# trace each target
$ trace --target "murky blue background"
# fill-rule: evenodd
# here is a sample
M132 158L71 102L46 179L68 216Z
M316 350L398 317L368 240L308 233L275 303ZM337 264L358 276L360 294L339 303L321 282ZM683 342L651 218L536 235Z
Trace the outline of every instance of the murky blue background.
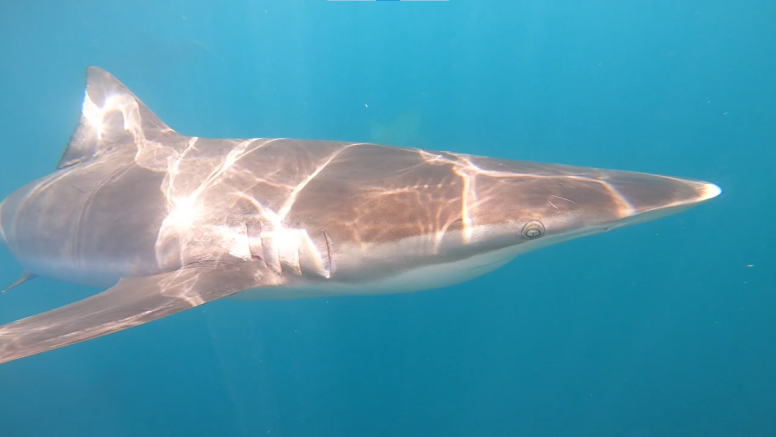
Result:
M625 2L618 0L571 1L453 0L446 2L328 2L320 0L181 1L0 1L0 197L54 168L78 119L85 67L96 64L115 74L172 127L188 135L227 137L292 137L383 142L512 158L670 174L714 181L726 190L720 198L681 215L532 252L487 277L446 289L407 295L278 302L218 302L118 334L0 366L0 436L547 436L776 436L776 315L774 238L776 141L776 3L768 1L668 0ZM39 278L0 297L0 324L55 307L99 291ZM0 283L10 283L22 270L4 249L0 253Z

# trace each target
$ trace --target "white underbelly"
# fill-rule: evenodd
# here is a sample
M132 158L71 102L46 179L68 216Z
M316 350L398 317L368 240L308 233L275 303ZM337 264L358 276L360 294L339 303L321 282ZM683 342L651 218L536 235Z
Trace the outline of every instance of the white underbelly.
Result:
M229 299L249 300L301 299L308 298L365 295L395 294L420 291L440 288L468 281L497 269L508 263L520 253L514 248L508 248L449 263L425 265L374 281L350 282L341 282L334 279L328 281L310 282L299 280L287 285L274 287L250 289L233 295Z

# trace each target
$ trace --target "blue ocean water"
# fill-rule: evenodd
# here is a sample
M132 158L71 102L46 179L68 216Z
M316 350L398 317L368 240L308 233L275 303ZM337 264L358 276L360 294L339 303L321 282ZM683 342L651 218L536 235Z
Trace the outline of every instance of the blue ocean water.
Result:
M85 67L96 64L117 76L169 125L185 134L216 137L288 137L382 142L511 158L669 174L714 181L726 191L721 197L681 215L532 252L490 275L454 287L407 295L271 302L217 302L117 334L0 366L0 436L619 436L776 436L776 345L773 204L776 122L776 3L762 1L655 0L650 2L469 0L442 2L328 2L324 0L150 1L0 2L1 197L54 169L79 116ZM0 324L68 303L100 291L39 278L0 297ZM0 282L10 283L22 269L4 249L0 253Z

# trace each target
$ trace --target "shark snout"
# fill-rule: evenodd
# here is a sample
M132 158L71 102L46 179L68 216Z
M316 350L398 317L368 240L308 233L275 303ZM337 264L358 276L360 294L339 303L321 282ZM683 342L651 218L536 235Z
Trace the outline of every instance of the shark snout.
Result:
M613 227L619 227L653 220L681 212L720 195L723 191L718 185L708 182L697 180L638 173L624 173L611 176L607 183L616 193L616 198L621 199L620 214L623 220Z
M622 176L616 176L611 179L610 184L619 194L632 210L632 214L639 214L657 210L685 207L689 207L718 196L722 191L720 187L712 183L695 180L645 174L635 173Z

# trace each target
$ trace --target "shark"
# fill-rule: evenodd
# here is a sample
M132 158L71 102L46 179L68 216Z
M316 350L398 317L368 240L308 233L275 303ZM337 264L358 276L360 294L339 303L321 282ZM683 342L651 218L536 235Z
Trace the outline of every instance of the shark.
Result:
M287 299L404 293L439 288L467 281L498 269L522 254L555 244L669 216L718 196L723 191L715 184L699 180L642 173L502 159L458 153L368 143L280 138L220 139L186 136L170 128L123 84L102 68L88 67L80 120L54 172L19 188L0 203L0 238L25 271L12 287L38 276L106 289L79 301L0 326L0 364L125 330L220 299L251 300Z

